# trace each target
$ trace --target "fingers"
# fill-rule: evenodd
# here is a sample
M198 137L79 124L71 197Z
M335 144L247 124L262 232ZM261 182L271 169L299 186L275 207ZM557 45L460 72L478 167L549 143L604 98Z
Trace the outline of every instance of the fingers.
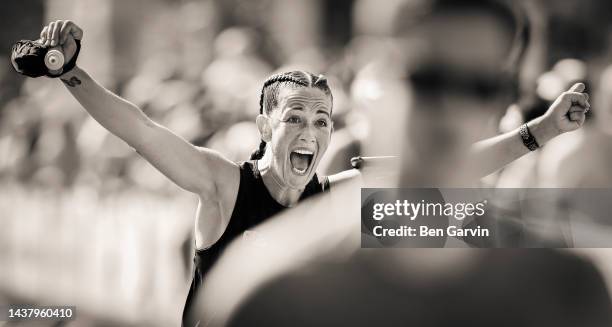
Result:
M582 126L586 118L586 112L590 110L589 95L583 91L585 91L585 85L582 83L576 83L567 91L561 94L553 104L550 109L553 117L556 117L557 128L561 131L565 132L575 130Z
M571 105L578 105L584 108L588 111L590 109L589 96L587 93L583 93L585 89L585 83L576 83L571 87L569 91L562 93L563 100L568 102Z
M45 26L41 32L40 35L40 41L44 44L46 40L47 30L48 30L48 26Z
M583 113L575 113L572 121L578 124L578 127L582 126L584 123L586 119L586 115Z
M53 23L52 22L51 34L50 32L51 36L50 46L52 46L53 47L58 45L59 43L59 30L61 27L62 21L57 21Z
M44 27L40 34L40 40L44 46L54 46L63 45L67 41L68 37L72 35L76 39L80 40L83 34L82 30L75 24L69 20L58 20L48 24L48 25Z
M590 107L584 108L580 106L575 105L569 108L568 114L570 114L576 112L582 112L586 114L590 109Z
M61 22L61 26L59 30L59 40L60 44L64 44L68 38L68 37L70 34L70 26L72 22L68 20Z
M569 113L569 117L571 121L576 122L584 121L584 120L586 117L585 113L580 111L577 111Z
M60 30L60 40L61 44L65 43L67 40L69 36L71 36L75 39L80 40L82 37L83 32L82 31L78 26L71 21L67 20L62 22L62 26Z
M52 37L52 33L53 27L55 24L55 22L51 22L48 26L46 36L45 34L45 39L44 46L50 46L51 41Z
M56 22L52 22L43 28L40 35L41 41L44 47L45 46L50 46L52 38L53 28Z
M570 88L569 92L576 92L580 93L584 91L585 89L585 84L581 83L576 83Z
M562 96L563 101L567 102L570 106L574 105L578 105L586 109L586 108L590 108L590 104L588 100L589 98L588 94L584 93L574 92L568 92L570 91L563 93Z
M83 31L81 28L71 21L67 21L67 27L70 34L73 38L77 40L81 40L83 36Z

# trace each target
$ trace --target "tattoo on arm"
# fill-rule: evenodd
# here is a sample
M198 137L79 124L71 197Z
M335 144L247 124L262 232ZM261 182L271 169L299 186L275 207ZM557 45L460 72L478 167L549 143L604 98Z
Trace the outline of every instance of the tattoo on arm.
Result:
M74 76L69 79L70 80L61 78L59 79L66 85L72 87L74 87L81 84L81 81L76 77Z

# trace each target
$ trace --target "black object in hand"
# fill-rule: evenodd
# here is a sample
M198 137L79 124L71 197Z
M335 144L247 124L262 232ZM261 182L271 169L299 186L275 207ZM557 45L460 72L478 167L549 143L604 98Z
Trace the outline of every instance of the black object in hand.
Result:
M59 74L53 74L45 64L45 57L51 48L43 46L42 44L29 40L22 40L15 43L12 48L11 57L11 62L15 70L19 73L23 75L36 78L42 76L55 77L59 77L60 75L69 71L76 66L76 61L81 47L80 40L76 40L77 48L76 52L69 62L64 65L63 68Z

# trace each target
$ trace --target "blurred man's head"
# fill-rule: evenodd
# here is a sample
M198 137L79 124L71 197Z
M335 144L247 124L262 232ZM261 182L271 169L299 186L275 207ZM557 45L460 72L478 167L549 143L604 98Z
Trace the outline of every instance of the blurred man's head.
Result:
M405 78L412 92L412 103L408 114L407 133L404 155L408 158L417 158L419 167L426 167L431 178L423 177L424 183L453 179L450 175L457 174L458 169L448 169L460 162L470 145L482 137L485 124L507 107L509 98L513 92L513 82L508 67L518 26L513 10L500 1L490 0L435 0L431 1L410 1L397 13L395 34L405 53Z

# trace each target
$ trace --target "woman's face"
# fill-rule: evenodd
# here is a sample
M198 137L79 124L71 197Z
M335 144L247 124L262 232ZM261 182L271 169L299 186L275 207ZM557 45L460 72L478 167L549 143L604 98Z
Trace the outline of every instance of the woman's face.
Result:
M321 158L325 152L329 144L333 128L331 118L332 103L331 97L319 89L308 87L284 87L279 90L277 107L273 109L266 121L271 135L263 137L273 154L272 170L290 187L301 189L312 179Z

